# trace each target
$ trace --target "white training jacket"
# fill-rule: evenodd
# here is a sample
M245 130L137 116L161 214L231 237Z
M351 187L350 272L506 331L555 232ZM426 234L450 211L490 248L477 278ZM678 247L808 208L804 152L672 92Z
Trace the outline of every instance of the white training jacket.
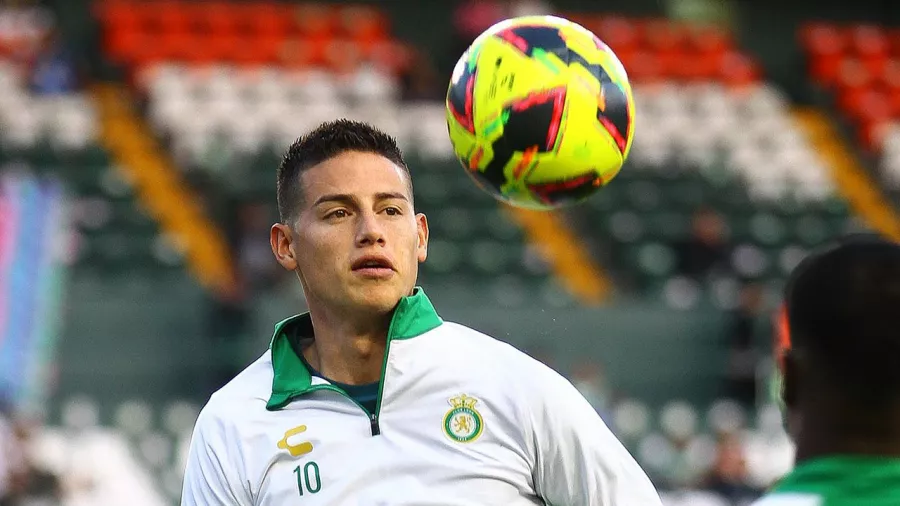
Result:
M400 301L390 326L376 413L369 413L338 388L311 374L298 356L298 336L310 336L312 327L308 315L297 315L278 324L269 351L211 397L198 418L191 441L182 497L183 506L386 505L456 505L661 506L660 499L649 479L584 398L564 377L512 347L464 326L442 321L420 287Z

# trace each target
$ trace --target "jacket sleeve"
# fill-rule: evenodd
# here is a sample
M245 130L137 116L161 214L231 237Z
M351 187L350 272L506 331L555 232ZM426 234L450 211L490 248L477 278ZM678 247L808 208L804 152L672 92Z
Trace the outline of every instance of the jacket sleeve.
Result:
M238 470L228 455L231 449L227 444L224 424L214 416L204 410L198 418L191 439L183 483L181 506L252 506L252 502L242 485L238 475Z
M606 425L594 409L570 382L555 372L541 365L539 374L532 376L538 384L532 384L536 394L531 400L531 412L534 447L534 481L536 491L547 504L557 506L661 506L659 495L643 470Z

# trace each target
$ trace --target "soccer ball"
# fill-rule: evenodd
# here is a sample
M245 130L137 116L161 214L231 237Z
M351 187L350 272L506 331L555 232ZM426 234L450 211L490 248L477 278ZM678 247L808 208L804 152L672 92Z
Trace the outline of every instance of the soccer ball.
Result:
M617 175L629 153L634 133L634 99L625 69L613 51L588 30L573 22L555 16L526 16L505 20L491 27L478 37L461 57L455 67L446 97L446 116L452 146L457 157L479 186L498 199L519 207L545 210L585 200Z

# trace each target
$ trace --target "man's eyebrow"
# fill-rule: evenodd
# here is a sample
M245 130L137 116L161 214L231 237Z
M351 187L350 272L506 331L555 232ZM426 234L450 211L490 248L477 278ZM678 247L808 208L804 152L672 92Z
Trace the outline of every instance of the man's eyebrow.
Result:
M337 202L349 204L354 202L355 200L351 195L347 194L327 194L320 197L315 201L314 206L318 206L319 205L328 202Z
M320 197L315 201L314 206L329 202L337 202L347 204L352 204L356 202L356 200L351 194L327 194ZM408 197L402 193L398 192L380 192L375 194L376 201L395 199L409 201Z
M403 193L395 192L381 192L376 194L376 200L382 200L397 199L406 201L410 201Z

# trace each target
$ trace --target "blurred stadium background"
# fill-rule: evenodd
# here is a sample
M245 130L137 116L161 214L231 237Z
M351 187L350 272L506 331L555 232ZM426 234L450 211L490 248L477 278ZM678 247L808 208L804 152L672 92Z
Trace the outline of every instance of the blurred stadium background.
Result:
M266 238L274 216L274 173L281 151L300 133L325 119L346 116L370 121L396 135L409 156L419 206L432 219L433 247L419 279L443 314L515 344L570 377L651 474L669 506L743 506L791 468L792 447L781 426L771 356L781 284L804 253L846 232L872 230L900 239L900 84L900 8L885 1L655 0L419 1L289 3L285 1L6 0L0 6L0 504L177 505L190 426L209 394L266 348L274 322L304 309L299 286L276 268ZM554 214L526 213L501 206L476 188L451 157L441 102L452 64L477 33L501 18L528 13L559 13L595 31L618 53L635 83L638 120L632 159L614 182L585 204Z

